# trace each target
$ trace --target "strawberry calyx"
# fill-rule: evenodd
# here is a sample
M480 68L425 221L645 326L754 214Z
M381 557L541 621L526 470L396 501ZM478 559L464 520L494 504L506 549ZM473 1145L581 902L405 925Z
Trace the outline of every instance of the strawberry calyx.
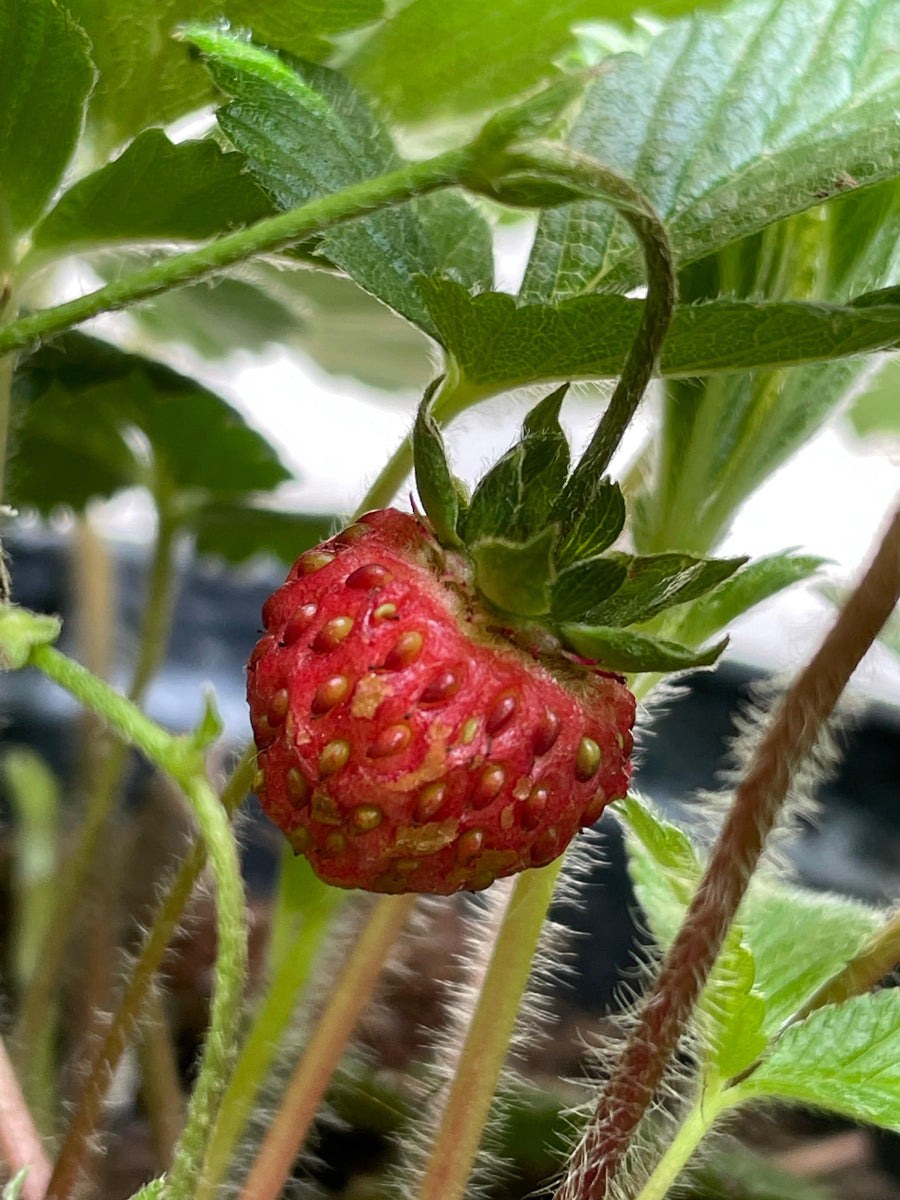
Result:
M441 380L436 380L424 394L414 429L415 479L431 532L464 593L472 597L472 606L528 638L539 635L579 660L615 672L666 672L713 664L729 639L698 649L659 636L646 625L672 607L691 601L717 587L748 561L745 557L711 559L678 552L637 556L616 548L627 514L620 486L606 475L584 483L584 475L570 471L570 450L558 417L568 383L548 394L526 415L519 440L487 471L470 496L451 470L442 436L430 409ZM579 476L578 503L573 505L571 482Z

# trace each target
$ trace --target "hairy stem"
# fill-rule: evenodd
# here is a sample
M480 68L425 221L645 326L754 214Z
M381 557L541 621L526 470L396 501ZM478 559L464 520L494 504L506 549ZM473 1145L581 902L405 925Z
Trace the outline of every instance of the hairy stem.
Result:
M252 256L281 250L322 230L373 211L456 183L470 162L472 149L464 147L368 180L221 237L197 249L169 257L151 267L134 272L78 299L24 316L0 329L0 355L27 347L31 342L63 331L101 313L115 311L184 284L195 282Z
M565 489L563 503L570 509L579 506L595 481L602 476L639 404L655 369L678 296L674 259L664 225L645 197L627 181L593 158L561 145L543 143L520 148L512 147L506 153L503 170L530 173L542 179L560 181L578 192L572 197L606 201L631 225L643 253L648 289L641 321L615 390L595 432Z
M244 895L236 844L225 813L216 794L204 777L197 775L192 777L185 789L201 829L217 884L217 953L215 970L216 980L211 1009L210 1022L198 1076L193 1090L184 1128L163 1193L170 1200L187 1200L194 1195L200 1176L206 1143L236 1049L236 1036L247 963L247 933L244 912Z
M442 1116L418 1194L418 1200L460 1200L464 1196L500 1075L505 1062L522 998L529 976L538 940L561 865L562 859L544 869L522 873L512 890Z
M357 515L390 504L400 487L413 470L413 449L412 434L408 434L392 455L364 496L357 509ZM432 415L439 425L445 425L471 405L489 396L491 392L484 388L477 388L466 380L457 371L450 369L447 374L433 402Z
M204 773L201 753L193 739L176 738L164 731L128 700L48 644L32 647L29 662L107 720L117 734L135 745L181 786L194 812L206 844L217 884L217 940L216 981L209 1032L185 1127L164 1192L172 1200L189 1200L201 1167L205 1140L234 1051L235 1029L240 1009L247 954L242 885L236 847L226 815Z
M102 1112L103 1100L122 1055L144 1011L144 1002L163 957L206 862L206 845L201 840L193 848L179 869L164 895L134 965L120 1003L78 1098L78 1105L70 1123L56 1162L46 1200L65 1200L73 1192L84 1157L91 1152L91 1140ZM222 793L221 802L227 814L232 815L249 789L255 765L255 750L246 752L236 766Z
M704 1091L693 1106L635 1200L665 1200L676 1181L704 1137L724 1110L729 1106L721 1091L714 1094Z
M278 1200L332 1075L339 1062L348 1039L367 1001L385 960L414 907L416 896L386 896L375 901L366 923L336 980L321 1017L291 1077L279 1108L241 1192L242 1200ZM198 1200L212 1200L209 1187L198 1193Z
M344 894L313 878L318 897L313 901L306 895L302 924L291 942L289 950L276 964L264 998L256 1015L224 1094L214 1130L206 1152L203 1174L203 1187L212 1197L225 1176L231 1163L235 1145L255 1104L266 1077L292 1019L298 1000L310 978L319 952L337 907L344 901Z
M769 727L735 793L732 808L714 848L704 876L611 1077L598 1102L594 1118L573 1157L566 1180L557 1193L557 1200L604 1200L634 1132L654 1096L723 943L796 770L812 749L853 671L887 619L900 596L900 512L898 508L868 570L846 604L816 655L781 698Z
M4 1044L0 1039L0 1145L5 1160L14 1175L27 1166L28 1172L20 1194L23 1200L43 1200L51 1169L39 1134L25 1100Z
M67 862L57 890L53 918L48 924L46 937L35 973L23 998L21 1014L16 1033L16 1043L23 1062L27 1061L46 1027L57 990L58 977L71 935L72 921L87 886L92 866L96 859L127 759L127 745L120 742L109 747L97 778L82 821L76 846ZM175 526L161 515L152 559L144 621L129 699L136 704L141 700L164 655L167 646L174 586L173 561Z
M206 859L205 844L198 843L181 866L157 912L134 966L127 986L91 1068L90 1074L79 1094L77 1107L70 1122L56 1161L47 1192L47 1200L67 1200L77 1183L81 1165L90 1150L90 1143L102 1112L103 1101L117 1066L142 1014L150 987Z

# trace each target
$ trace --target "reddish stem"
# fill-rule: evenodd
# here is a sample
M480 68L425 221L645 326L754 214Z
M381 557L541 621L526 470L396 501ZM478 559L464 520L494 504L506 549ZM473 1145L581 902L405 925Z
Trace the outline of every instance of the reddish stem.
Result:
M707 870L605 1090L584 1139L576 1152L555 1200L605 1200L630 1140L656 1093L741 902L765 842L800 764L813 748L846 683L892 611L900 595L900 511L898 507L875 557L813 659L785 692L735 794L732 808L713 850Z
M14 1176L24 1167L29 1167L21 1192L22 1200L40 1200L44 1196L51 1171L50 1163L2 1040L0 1040L0 1146L2 1153Z

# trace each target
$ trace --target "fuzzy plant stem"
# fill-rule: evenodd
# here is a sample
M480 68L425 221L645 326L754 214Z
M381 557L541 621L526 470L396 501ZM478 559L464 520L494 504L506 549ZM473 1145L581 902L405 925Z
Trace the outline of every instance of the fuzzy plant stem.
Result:
M151 267L130 273L104 287L69 302L26 315L0 329L0 356L30 346L33 342L61 332L103 312L116 311L176 287L201 280L252 256L278 251L321 231L370 212L456 183L471 161L472 149L465 146L355 185L218 238L199 248L169 257Z
M384 507L389 504L413 469L413 445L412 434L408 434L392 455L364 496L357 510L357 516L376 508ZM490 396L493 390L472 385L457 370L450 369L447 373L433 401L431 414L440 427L445 425L473 404Z
M73 915L77 912L97 854L127 759L127 745L121 742L110 747L104 760L84 817L76 846L66 866L57 895L54 917L48 923L46 938L35 973L23 998L21 1015L16 1034L17 1053L26 1061L46 1026L57 989L57 983L65 952L70 940ZM139 703L165 654L174 592L174 544L177 527L161 513L153 554L137 662L128 696L133 703Z
M555 864L541 871L525 873L517 882L495 945L421 1187L418 1200L458 1200L464 1195L530 972L531 964L561 864ZM582 497L606 467L649 382L675 305L676 291L673 260L664 228L642 194L594 160L554 147L540 147L533 155L513 153L516 166L546 177L574 180L585 194L608 201L632 223L643 250L648 280L648 293L641 325L627 357L619 383L592 442L572 477ZM442 397L438 394L433 411L437 415Z
M529 977L538 940L561 866L561 860L540 870L525 872L518 878L511 893L441 1119L417 1195L419 1200L463 1200L499 1078L505 1062L523 994Z
M307 907L300 929L291 939L289 949L275 965L272 976L248 1034L241 1048L237 1062L224 1094L213 1132L207 1147L203 1171L203 1188L212 1197L231 1167L235 1147L290 1026L298 1001L310 979L335 913L346 897L339 890L320 883L321 893L318 902Z
M124 994L104 1038L87 1079L79 1094L77 1107L69 1124L55 1164L47 1192L47 1200L66 1200L72 1193L78 1180L82 1164L91 1150L91 1141L101 1115L103 1102L114 1072L144 1010L147 994L206 858L205 844L198 843L181 866L154 918L152 926L137 958Z
M581 500L604 473L653 376L678 295L674 258L664 225L645 197L630 183L593 158L565 146L549 143L537 143L519 148L510 146L505 155L499 183L505 173L529 175L548 182L558 182L573 190L572 199L589 199L607 202L630 224L643 254L648 289L641 322L609 404L566 487L562 502L570 506Z
M194 811L210 857L217 885L217 927L218 949L215 987L209 1032L186 1123L164 1191L167 1200L186 1200L193 1195L208 1131L234 1051L235 1031L240 1010L247 954L243 891L236 846L223 808L205 775L201 751L194 738L175 738L153 722L125 697L47 644L32 647L29 662L106 720L118 735L132 743L180 785Z
M278 1200L334 1071L338 1065L347 1041L363 1010L387 956L408 919L416 902L416 896L385 896L375 901L366 922L334 984L318 1023L290 1079L278 1111L241 1190L241 1200ZM198 1193L198 1200L211 1200L213 1194L207 1188Z
M102 1112L103 1101L121 1057L143 1013L145 1001L161 962L207 860L206 845L201 841L195 845L181 865L164 894L132 969L120 1003L78 1098L78 1102L56 1161L47 1194L47 1200L66 1200L72 1194L83 1162L92 1149L92 1139ZM227 815L232 815L249 789L255 767L255 751L245 753L236 766L222 793L221 803Z
M728 818L714 847L706 871L653 988L598 1103L594 1117L571 1162L567 1177L557 1193L557 1200L605 1200L630 1140L656 1093L722 945L796 771L812 749L850 676L890 615L900 595L900 507L893 516L874 559L810 663L785 692L736 792Z
M665 1200L704 1137L715 1122L729 1106L725 1093L718 1091L714 1094L704 1092L689 1112L657 1165L637 1196L635 1200Z
M11 1173L15 1175L24 1168L28 1169L20 1194L22 1200L43 1200L51 1170L41 1139L26 1102L4 1044L0 1039L0 1148Z

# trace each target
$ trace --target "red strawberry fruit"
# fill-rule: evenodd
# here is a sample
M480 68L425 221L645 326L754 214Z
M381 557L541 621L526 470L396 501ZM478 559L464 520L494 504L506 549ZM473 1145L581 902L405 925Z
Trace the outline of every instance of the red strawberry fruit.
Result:
M250 659L248 692L259 767L255 788L267 813L322 878L337 885L381 892L449 892L487 888L495 879L551 862L629 783L635 701L618 671L664 671L712 663L725 643L699 652L635 629L668 607L695 598L727 578L744 560L701 560L685 554L634 556L610 550L623 528L625 508L620 488L598 473L588 453L569 476L569 446L557 420L564 387L541 400L524 421L521 440L482 478L469 501L450 471L439 432L430 412L431 388L419 409L414 438L418 490L428 515L422 519L391 509L369 513L334 538L301 555L284 584L264 605L265 633Z
M265 811L324 880L337 885L381 892L449 892L486 888L494 879L548 863L562 852L579 828L592 824L609 801L624 796L629 781L635 701L619 676L576 661L556 647L526 647L479 604L464 556L440 548L424 520L390 509L369 513L336 537L303 554L264 610L266 632L250 659L248 693L259 758L258 793Z

